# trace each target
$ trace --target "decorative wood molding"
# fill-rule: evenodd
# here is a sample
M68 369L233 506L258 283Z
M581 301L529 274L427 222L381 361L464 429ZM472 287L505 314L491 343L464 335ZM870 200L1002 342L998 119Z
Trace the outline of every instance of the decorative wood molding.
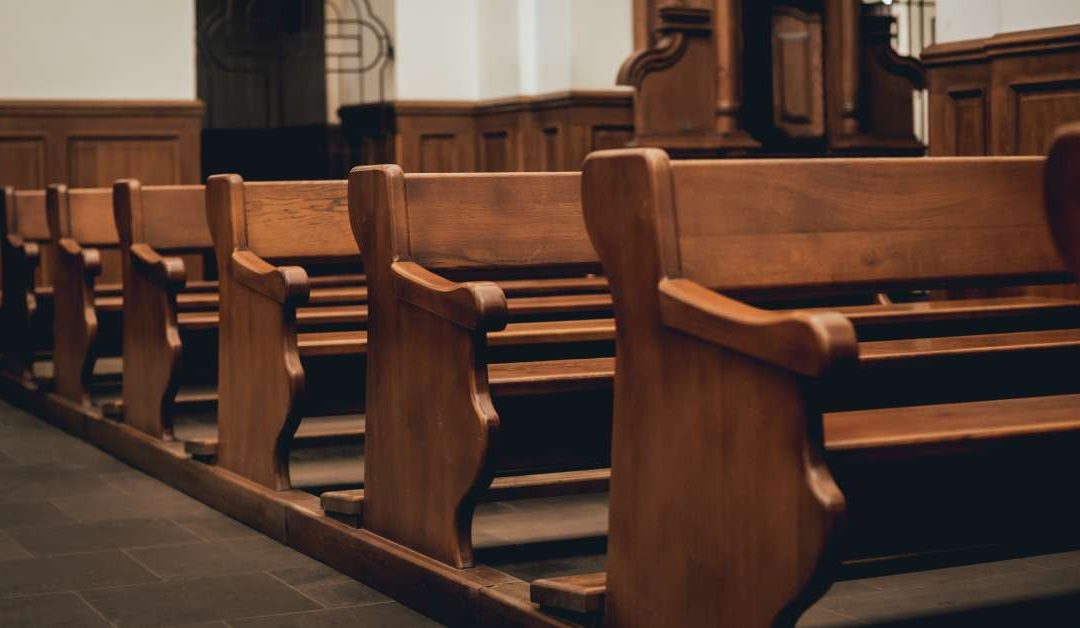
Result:
M930 146L932 155L996 155L1041 154L1047 149L1057 126L1080 118L1080 25L1066 26L995 35L987 38L935 45L924 51L924 63L928 70L928 87L930 95Z
M661 24L658 30L658 38L653 46L638 50L625 60L619 70L616 80L617 84L639 88L647 75L667 69L680 60L687 50L688 37L707 37L712 34L711 13L708 9L676 6L667 6L660 9Z
M39 189L50 183L63 182L76 187L93 187L110 185L117 178L134 177L151 184L194 183L200 179L200 136L204 106L200 101L160 100L117 101L113 100L0 100L0 182L18 187Z
M341 107L342 130L350 147L351 162L355 164L397 163L409 172L439 172L577 170L585 156L593 150L625 146L633 136L632 97L628 90L599 90L595 91L569 91L477 101L398 101Z

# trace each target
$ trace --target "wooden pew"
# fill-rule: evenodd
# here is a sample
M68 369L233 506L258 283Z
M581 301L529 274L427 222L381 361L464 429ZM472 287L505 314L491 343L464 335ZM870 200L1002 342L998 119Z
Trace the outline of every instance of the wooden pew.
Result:
M514 321L514 278L540 285L598 272L599 268L581 218L578 174L406 175L396 165L355 168L350 175L349 199L354 232L361 247L369 280L368 393L364 502L353 502L365 528L459 568L473 565L471 518L476 502L514 492L521 495L606 490L610 412L612 329L610 321L582 318L582 312L567 311L561 320L519 324Z
M277 490L291 487L288 454L292 440L303 432L302 418L338 416L346 421L320 422L312 428L331 435L345 429L365 433L364 420L368 308L364 303L371 295L357 272L361 269L358 245L350 230L345 182L302 182L246 183L234 175L212 176L207 185L207 215L215 244L221 285L221 310L219 356L219 440L213 450L221 466ZM533 354L539 350L528 346L548 331L552 318L610 315L610 300L603 280L578 275L554 280L519 279L509 282L514 293L514 319L525 321L502 341L509 352L520 349ZM343 291L355 295L362 307L309 309L304 306L319 302L334 303ZM353 273L343 287L331 287L334 275ZM314 325L321 317L340 326L329 332ZM275 262L300 264L304 266L274 266ZM601 333L610 338L610 322ZM188 451L204 453L196 443Z
M33 366L36 354L52 349L52 287L51 276L52 250L50 246L44 191L17 190L5 185L0 203L3 215L0 226L4 230L0 249L2 280L2 305L0 309L0 319L3 323L3 367L7 372L24 381L31 381L34 377Z
M92 390L95 365L99 356L118 356L120 352L121 272L118 248L119 242L112 215L112 193L108 188L70 189L61 184L52 184L46 190L46 208L51 240L56 252L56 263L53 270L54 302L53 330L55 347L53 358L55 394L78 407L90 408L94 403L115 397L117 370L101 378L111 384L101 397L95 400L96 390Z
M216 373L216 338L192 332L192 328L209 318L215 325L218 302L210 233L206 223L205 188L201 185L165 186L142 186L136 180L120 180L113 185L113 210L120 243L123 275L123 417L126 422L146 433L159 438L172 439L178 392L182 383L189 384L195 373L202 373L201 382L208 389L185 399L193 403L213 403Z
M759 626L792 623L829 586L846 500L829 471L838 456L859 453L878 465L890 455L957 456L981 445L1051 443L1080 433L1080 382L1055 376L1079 357L1080 321L1074 316L1061 328L982 333L975 323L1004 313L989 300L939 312L951 335L903 337L906 314L891 308L895 339L864 340L866 327L841 309L775 311L753 305L762 293L809 293L1063 281L1071 276L1055 250L1041 204L1042 158L673 162L656 149L593 153L585 163L583 201L588 227L610 280L618 324L609 537L606 573L535 581L531 599L542 605L582 611L605 607L604 623L612 626L703 625ZM1047 186L1054 232L1076 272L1080 205L1069 186L1080 176L1080 128L1059 140L1047 169L1059 187ZM949 369L982 363L1023 384L1005 392L988 379ZM957 386L956 399L926 399L935 378ZM874 401L889 388L900 388L906 403L880 408ZM1055 302L1026 301L1036 309ZM896 370L878 370L884 361Z

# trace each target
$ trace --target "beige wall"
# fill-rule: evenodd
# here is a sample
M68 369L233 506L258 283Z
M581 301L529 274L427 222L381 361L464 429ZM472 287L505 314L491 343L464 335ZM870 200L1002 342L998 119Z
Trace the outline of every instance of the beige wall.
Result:
M1080 0L937 0L937 42L945 42L987 37L994 34L1080 23Z
M195 9L193 0L0 0L0 22L4 27L0 43L0 99L191 99L195 97Z

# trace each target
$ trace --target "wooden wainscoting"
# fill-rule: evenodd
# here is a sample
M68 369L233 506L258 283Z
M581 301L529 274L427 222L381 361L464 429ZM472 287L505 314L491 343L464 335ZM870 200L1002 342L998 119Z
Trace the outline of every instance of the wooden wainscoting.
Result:
M200 178L200 135L203 107L199 101L0 101L0 184L39 189L51 183L62 182L72 187L109 186L115 179L134 177L147 184L197 183Z
M1055 128L1066 122L1080 119L1080 25L1068 26L996 35L990 38L935 45L923 51L922 59L927 69L930 98L930 155L1010 155L1043 154L1048 150Z
M585 156L593 150L625 146L633 137L631 94L626 91L570 92L476 102L403 101L342 107L340 113L343 131L349 144L352 164L398 163L408 172L525 171L579 170Z

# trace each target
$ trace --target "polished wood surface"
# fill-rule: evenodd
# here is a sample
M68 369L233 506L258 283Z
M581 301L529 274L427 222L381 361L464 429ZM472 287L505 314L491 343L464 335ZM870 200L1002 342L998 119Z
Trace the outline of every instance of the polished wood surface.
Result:
M511 435L532 425L547 427L527 449L531 465L582 465L582 460L555 457L566 435L560 433L559 414L596 420L595 428L577 421L578 438L596 429L605 450L610 398L610 345L591 356L564 353L570 345L610 339L610 321L573 321L583 313L569 306L586 294L555 300L567 309L565 321L510 324L515 297L508 299L499 275L524 270L552 277L552 283L599 270L581 219L578 174L406 175L397 166L359 167L350 174L351 219L368 271L369 299L364 528L459 568L473 565L471 530L474 505L492 485L496 470L514 470L512 444L530 445ZM496 351L535 351L555 346L558 359L508 360L497 357ZM462 276L477 273L495 281L475 281ZM606 459L604 452L595 452L592 463Z
M801 154L918 155L926 150L913 134L912 93L924 86L924 75L918 60L899 56L891 46L893 18L887 9L854 0L828 0L818 3L775 1L716 0L670 3L639 0L635 4L635 52L624 61L616 82L634 87L634 145L660 147L684 157L714 157L751 154Z
M994 35L988 38L938 44L927 48L921 56L928 69L930 155L1026 155L1043 154L1049 149L1057 126L1080 118L1080 26L1070 25L1051 28Z
M577 170L589 151L624 146L634 134L629 92L610 91L575 91L474 102L406 101L341 107L342 130L349 142L353 164L397 163L408 172L447 172L554 171Z
M196 363L214 359L213 355L200 354L195 347L188 347L186 357L178 314L178 301L188 283L203 280L202 256L211 250L212 243L206 221L204 186L142 186L140 182L128 179L116 182L113 187L114 220L120 241L124 280L123 356L125 372L122 388L125 421L145 433L160 438L172 439L174 406L181 381L180 369L182 358ZM204 298L199 306L187 298L188 306L215 308L216 302ZM194 259L183 259L180 253L194 253ZM217 296L202 291L198 297Z
M5 100L0 105L0 183L26 189L44 189L47 184L63 181L73 188L108 186L117 178L134 177L153 184L194 183L200 179L200 132L203 107L199 101L125 101Z
M1075 129L1060 134L1051 160L1019 158L987 159L673 162L660 151L612 151L589 156L583 176L584 216L611 285L617 323L610 521L604 623L611 625L766 625L791 623L827 586L846 501L823 462L826 453L965 451L978 444L1080 433L1075 394L1050 394L1036 381L1077 350L1076 318L1052 318L1077 302L1037 297L868 305L767 311L745 301L755 296L847 294L860 289L1013 284L1073 276L1053 245L1069 250L1073 193L1064 186L1080 161ZM936 404L919 403L918 378L940 377L959 356L1009 370L1032 387L1026 397L1018 384L1008 392L960 387ZM581 606L582 586L560 581L540 583L533 599ZM641 508L642 495L662 495L666 505L687 504L686 512ZM902 385L901 376L912 383L904 404L879 393ZM1028 315L1051 316L1050 328L1023 326ZM1048 226L1041 200L1045 172L1051 222ZM673 536L695 539L682 551L672 551ZM857 397L857 410L830 412ZM949 323L927 337L928 322ZM872 336L883 325L891 331L885 339Z
M47 214L52 244L58 254L53 272L54 302L53 332L55 344L53 359L56 394L77 405L90 406L93 402L91 390L95 362L100 355L116 355L120 352L119 339L119 322L115 316L105 316L106 309L118 314L119 300L114 300L115 308L96 308L96 297L108 295L98 293L97 284L116 284L121 278L118 250L119 240L112 217L112 192L107 188L70 189L59 183L47 188Z

